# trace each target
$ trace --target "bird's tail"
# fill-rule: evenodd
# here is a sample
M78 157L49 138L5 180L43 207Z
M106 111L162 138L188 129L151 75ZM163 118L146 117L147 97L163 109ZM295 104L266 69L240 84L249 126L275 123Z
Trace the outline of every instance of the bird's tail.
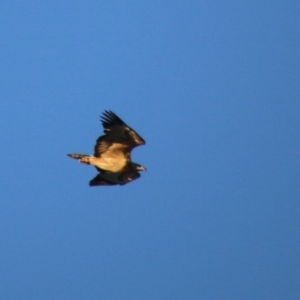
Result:
M72 158L77 159L82 163L86 164L90 164L90 157L92 156L84 154L73 153L71 154L67 154L68 156Z

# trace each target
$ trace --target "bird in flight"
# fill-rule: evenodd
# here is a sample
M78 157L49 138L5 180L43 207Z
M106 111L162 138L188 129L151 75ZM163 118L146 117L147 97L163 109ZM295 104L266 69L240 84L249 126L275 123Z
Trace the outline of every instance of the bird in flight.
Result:
M132 149L140 145L144 145L145 143L144 139L131 128L115 114L111 111L105 111L101 119L105 134L99 137L94 148L94 155L80 154L77 153L67 154L70 158L78 159L80 163L94 165L99 172L96 177L89 182L90 186L105 185L123 185L132 181L140 177L139 171L147 170L144 166L131 161L131 153Z

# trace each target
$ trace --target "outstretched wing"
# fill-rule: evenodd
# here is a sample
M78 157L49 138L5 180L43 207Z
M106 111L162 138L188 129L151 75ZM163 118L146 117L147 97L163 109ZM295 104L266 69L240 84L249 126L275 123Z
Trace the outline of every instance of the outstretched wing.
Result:
M144 139L131 128L116 115L111 111L105 111L102 115L101 120L104 130L105 135L101 136L97 139L96 144L94 150L94 154L96 157L105 156L109 158L114 157L114 162L117 157L120 159L125 158L126 160L130 159L130 153L133 148L137 146L145 144Z
M131 171L127 172L114 172L116 173L111 172L99 173L96 177L92 179L89 183L90 186L97 186L120 185L124 185L134 180L139 178L141 175L136 171Z
M105 111L102 116L101 119L102 124L104 128L104 131L107 136L109 136L121 139L125 142L130 143L130 144L132 148L136 146L145 144L145 142L143 138L136 132L131 128L115 114L111 111Z

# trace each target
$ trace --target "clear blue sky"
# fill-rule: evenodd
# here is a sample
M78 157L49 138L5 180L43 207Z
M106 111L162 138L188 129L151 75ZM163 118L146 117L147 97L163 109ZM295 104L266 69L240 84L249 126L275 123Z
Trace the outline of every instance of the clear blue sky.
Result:
M6 300L79 300L83 299L208 300L300 300L300 158L300 1L17 1L11 0L0 3L1 68L0 111L1 153L0 210L0 298ZM149 168L139 180L122 187L89 187L87 182L97 174L93 167L82 165L66 156L70 152L92 153L96 138L103 133L99 118L104 109L111 109L145 138L147 145L134 150L131 158Z

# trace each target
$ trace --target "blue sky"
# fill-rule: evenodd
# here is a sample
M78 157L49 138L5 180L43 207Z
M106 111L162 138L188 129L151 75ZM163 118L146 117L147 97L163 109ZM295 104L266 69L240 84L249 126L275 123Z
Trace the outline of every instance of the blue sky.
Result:
M300 256L300 202L300 141L300 84L300 4L295 1L172 1L59 1L3 1L0 5L1 64L0 115L1 146L0 257L0 299L63 299L207 299L211 300L300 299ZM70 152L92 153L96 138L103 133L99 119L105 108L113 111L145 138L147 145L133 150L132 158L148 168L141 178L123 187L89 187L87 182L97 174L93 167L82 165L66 156Z

